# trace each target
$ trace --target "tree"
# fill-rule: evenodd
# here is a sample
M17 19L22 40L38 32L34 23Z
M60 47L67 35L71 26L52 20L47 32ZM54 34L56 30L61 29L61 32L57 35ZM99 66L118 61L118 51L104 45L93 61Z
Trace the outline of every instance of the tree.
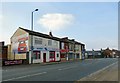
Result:
M105 57L108 58L106 57L111 57L112 53L112 50L111 50L108 48L104 50L103 53L104 57Z

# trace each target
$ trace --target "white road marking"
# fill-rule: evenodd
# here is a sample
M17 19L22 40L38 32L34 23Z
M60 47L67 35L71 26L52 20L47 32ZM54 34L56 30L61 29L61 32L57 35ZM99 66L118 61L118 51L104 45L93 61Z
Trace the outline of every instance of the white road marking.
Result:
M69 69L77 67L78 66L71 66L73 67L62 68L57 70L61 70L59 71Z
M80 79L81 81L81 79L85 79L94 75L100 72L105 70L106 69L118 63L118 61L105 67L97 71L86 76ZM79 80L78 79L78 81L79 81Z
M88 76L91 76L100 72L116 64L117 63L119 62L115 62L115 63L109 65L93 73Z
M18 79L29 77L39 75L47 73L48 72L41 72L43 73L38 73L29 75L18 77L5 80L2 81L8 81Z

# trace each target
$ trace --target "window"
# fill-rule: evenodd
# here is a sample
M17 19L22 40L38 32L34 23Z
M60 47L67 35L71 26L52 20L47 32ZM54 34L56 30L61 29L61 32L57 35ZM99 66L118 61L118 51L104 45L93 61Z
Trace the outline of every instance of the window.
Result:
M40 38L35 38L35 44L42 44L42 39Z
M57 57L59 57L59 54L57 54Z
M61 49L64 49L64 43L62 41L61 45Z
M40 59L40 51L34 51L33 54L33 58L36 59Z
M79 51L79 45L75 45L75 50L78 51Z
M71 44L69 44L69 50L72 51L73 49L73 45Z
M65 54L61 54L61 58L65 58Z
M48 45L51 46L52 44L52 40L48 40Z
M50 53L50 58L54 58L55 57L55 53L56 52L52 51Z
M78 55L77 53L76 58L79 58L79 54Z
M58 44L58 42L54 40L54 45L57 46Z

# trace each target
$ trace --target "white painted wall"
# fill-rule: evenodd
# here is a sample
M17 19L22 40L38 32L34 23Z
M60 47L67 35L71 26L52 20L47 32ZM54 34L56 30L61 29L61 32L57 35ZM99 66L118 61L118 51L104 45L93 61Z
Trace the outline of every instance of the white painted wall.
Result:
M60 60L60 53L59 52L55 52L55 60L58 61ZM57 54L59 54L59 57L57 57Z
M54 40L46 38L35 36L33 36L33 45L36 47L46 47L59 49L59 41ZM35 44L35 40L34 42L35 38L41 38L42 40L42 44ZM52 40L52 45L50 47L48 44L48 40ZM54 44L54 42L57 42L57 45Z
M49 51L47 51L46 54L46 62L49 62L50 61L49 56Z
M59 61L60 59L59 46L59 41L54 40L41 37L35 36L33 36L33 44L34 48L46 48L53 49L57 49L59 51L55 51L55 61ZM39 60L34 60L35 63L39 62L37 63L43 62L43 53L46 53L46 62L49 62L50 61L49 54L49 50L45 51L46 50L42 50L41 53L41 59ZM40 39L38 38L42 39L42 44L35 44L35 38L37 38ZM48 40L51 40L52 41L52 45L48 45ZM57 52L59 55L59 57L57 57ZM55 45L55 43L56 43L56 44Z

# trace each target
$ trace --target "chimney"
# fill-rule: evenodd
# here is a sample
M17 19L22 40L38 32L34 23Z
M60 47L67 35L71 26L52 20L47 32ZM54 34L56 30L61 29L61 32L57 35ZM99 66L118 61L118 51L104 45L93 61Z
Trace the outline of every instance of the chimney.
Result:
M72 41L75 41L75 39L72 39Z
M53 37L52 32L50 30L49 35L51 37Z

